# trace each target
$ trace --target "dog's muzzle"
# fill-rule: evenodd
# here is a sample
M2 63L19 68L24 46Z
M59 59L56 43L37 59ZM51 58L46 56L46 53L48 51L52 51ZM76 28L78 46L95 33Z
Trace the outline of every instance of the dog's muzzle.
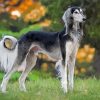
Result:
M86 21L86 16L84 16L83 19L83 21Z

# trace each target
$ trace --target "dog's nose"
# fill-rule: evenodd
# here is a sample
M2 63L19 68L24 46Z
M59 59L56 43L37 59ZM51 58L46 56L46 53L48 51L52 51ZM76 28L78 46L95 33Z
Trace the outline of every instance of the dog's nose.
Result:
M87 20L86 19L86 18L87 17L83 18L83 21Z

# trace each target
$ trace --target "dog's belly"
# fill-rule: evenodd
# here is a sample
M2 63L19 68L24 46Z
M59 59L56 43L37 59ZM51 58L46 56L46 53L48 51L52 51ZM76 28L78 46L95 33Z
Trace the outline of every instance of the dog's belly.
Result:
M52 48L52 50L50 52L47 50L38 45L36 45L31 48L31 49L37 56L38 53L42 53L47 55L49 59L53 61L57 61L62 59L61 51L59 46L56 48Z
M52 58L50 59L54 61L62 60L62 58L61 51L58 49L56 49L51 52L47 52L47 55L50 57L48 58Z

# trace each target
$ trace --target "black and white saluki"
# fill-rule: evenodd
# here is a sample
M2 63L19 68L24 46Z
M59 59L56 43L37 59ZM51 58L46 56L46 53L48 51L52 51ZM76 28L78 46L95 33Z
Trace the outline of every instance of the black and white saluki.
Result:
M19 79L19 82L20 88L22 91L26 91L25 84L25 80L28 74L35 65L36 63L38 53L43 53L48 55L52 60L56 62L56 66L60 66L61 81L61 85L65 93L69 89L69 90L73 90L73 85L74 69L76 56L83 34L83 22L84 22L86 18L83 12L82 8L78 7L69 7L65 12L62 18L65 24L63 31L59 32L53 32L51 33L45 32L31 31L22 36L18 41L13 37L9 36L5 36L1 41L0 48L0 55L1 65L5 67L5 68L10 67L3 79L2 83L1 84L1 91L4 92L6 91L6 88L8 81L10 78L13 72L15 72L20 65L25 61L25 65L26 65L25 69ZM68 77L66 76L68 75ZM68 84L67 83L68 80ZM68 85L68 89L67 88ZM67 73L68 71L68 74Z

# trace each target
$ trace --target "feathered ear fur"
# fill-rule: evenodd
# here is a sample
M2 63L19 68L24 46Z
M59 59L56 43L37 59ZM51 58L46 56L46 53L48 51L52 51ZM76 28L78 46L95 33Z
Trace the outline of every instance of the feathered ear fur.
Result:
M71 8L68 8L65 12L63 16L62 17L62 18L64 22L66 27L68 27L66 26L70 23L71 13Z

